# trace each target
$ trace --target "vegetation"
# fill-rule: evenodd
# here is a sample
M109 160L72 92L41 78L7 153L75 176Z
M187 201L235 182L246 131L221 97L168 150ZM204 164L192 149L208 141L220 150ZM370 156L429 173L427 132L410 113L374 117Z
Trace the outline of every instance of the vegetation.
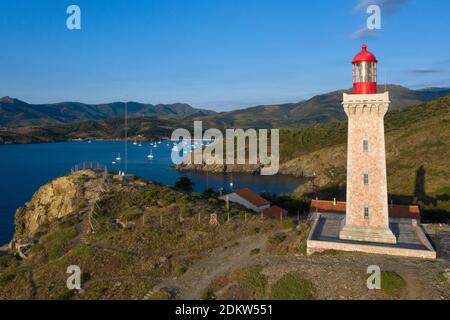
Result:
M448 281L447 277L446 276L443 272L441 272L437 274L436 277L436 278L438 281L443 283Z
M400 290L404 288L406 285L406 283L404 279L394 272L386 271L382 271L381 274L381 287L382 289L387 295L391 296L395 296L399 294Z
M269 224L248 211L246 221L238 216L243 208L230 204L231 213L230 222L227 222L227 212L222 202L210 201L211 198L140 180L124 185L114 180L110 174L106 181L105 191L96 207L92 221L95 232L91 232L84 206L76 214L52 221L39 229L33 237L35 242L27 259L18 260L12 255L0 256L0 299L13 298L31 298L32 292L29 270L33 270L33 285L39 288L36 298L41 299L142 299L159 280L183 275L195 260L209 255L216 248L224 248L224 243L231 247L238 245L238 238L257 232L265 233L281 227L281 221L274 221ZM67 269L69 265L80 265L83 292L74 293L66 289ZM251 274L244 272L238 277L246 295L260 296L257 289L260 276L253 278ZM220 227L209 226L210 212L217 212ZM89 175L82 179L94 179Z
M273 286L271 290L271 298L277 300L311 300L316 299L316 290L313 284L310 280L306 279L300 274L296 272L289 272L281 277Z
M262 273L262 267L259 266L251 267L244 268L230 274L214 279L205 291L203 295L203 299L215 299L217 292L225 290L222 294L224 299L231 297L239 299L263 299L266 294L266 289L268 282L267 277Z
M192 180L186 177L179 177L174 186L177 190L178 189L185 191L189 191L188 192L193 190L194 182L193 184ZM213 200L217 200L215 199L210 199Z

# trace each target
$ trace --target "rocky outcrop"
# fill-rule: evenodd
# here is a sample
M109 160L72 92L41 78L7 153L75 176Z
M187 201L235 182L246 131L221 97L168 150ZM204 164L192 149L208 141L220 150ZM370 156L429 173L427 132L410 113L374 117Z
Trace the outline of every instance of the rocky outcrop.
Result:
M311 192L316 188L321 189L325 188L328 186L341 186L345 184L346 176L346 147L342 145L333 147L325 148L299 157L288 161L280 165L279 173L309 178L309 181L300 185L295 191L296 194L303 194Z
M41 187L33 196L31 200L25 204L25 206L17 209L15 217L15 222L16 228L12 243L12 247L17 249L31 242L33 237L40 227L60 218L77 213L85 206L89 198L89 189L84 185L89 182L92 178L96 178L96 173L89 170L84 170L58 178Z

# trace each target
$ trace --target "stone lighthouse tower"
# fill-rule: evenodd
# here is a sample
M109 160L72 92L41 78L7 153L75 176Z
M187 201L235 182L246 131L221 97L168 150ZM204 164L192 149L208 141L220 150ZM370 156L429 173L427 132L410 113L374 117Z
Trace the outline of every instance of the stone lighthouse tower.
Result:
M347 182L346 203L346 213L344 222L339 234L339 239L385 243L396 243L396 238L389 227L385 150L384 127L384 117L389 107L389 92L377 93L377 60L374 55L367 50L367 45L362 45L362 51L357 54L353 61L353 94L343 94L343 106L348 118Z

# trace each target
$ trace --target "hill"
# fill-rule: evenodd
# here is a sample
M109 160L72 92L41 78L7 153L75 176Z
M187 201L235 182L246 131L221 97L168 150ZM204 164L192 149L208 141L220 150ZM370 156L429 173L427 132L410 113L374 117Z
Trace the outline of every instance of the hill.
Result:
M214 197L185 192L136 178L121 180L119 176L86 170L60 177L41 187L27 204L16 211L16 231L9 250L0 250L0 299L264 299L399 299L403 298L426 299L449 299L447 261L449 229L436 228L431 236L436 242L443 258L431 263L420 260L413 261L382 256L364 256L351 253L339 253L305 256L305 242L310 229L308 221L265 219L232 205L228 222L226 204ZM367 278L366 269L372 263L390 271L407 286L384 290L368 290L365 285ZM66 268L74 265L79 267L82 290L68 289L66 285L69 275ZM212 212L218 215L218 225L209 223Z
M125 104L121 102L117 102L105 104L87 104L75 102L64 102L52 104L29 104L20 100L7 97L0 98L0 127L12 127L60 124L92 120L100 120L123 117L124 115ZM129 118L144 117L181 118L193 115L205 115L213 113L213 111L198 109L194 108L187 104L178 103L172 104L158 104L156 105L133 102L128 102L128 114Z
M179 120L179 126L190 128L194 120L202 120L205 127L225 128L238 127L243 128L304 127L332 121L338 121L346 119L341 107L342 92L351 92L347 89L318 95L306 101L295 103L259 106L227 112L217 113L212 111L194 108L186 104L179 103L173 104L160 104L156 105L133 102L128 102L128 114L130 118L151 117L162 120L173 119ZM9 128L28 126L44 126L77 122L105 120L124 117L124 103L118 102L92 105L75 102L65 102L53 104L29 104L20 100L4 96L0 101L0 127ZM388 85L392 100L391 110L399 110L415 104L428 101L450 94L450 88L431 88L419 90L411 90L407 88L395 85Z
M302 127L310 126L322 123L345 120L346 117L342 107L342 92L350 93L351 89L346 90L340 90L315 96L308 100L302 102L276 105L266 105L203 116L189 116L184 121L202 120L205 127L230 128L234 127L239 128L246 128L250 127L261 128ZM401 110L412 105L433 100L446 95L450 94L450 88L433 88L418 90L413 90L397 85L387 85L386 88L390 93L392 111ZM379 90L384 91L385 87L380 85Z

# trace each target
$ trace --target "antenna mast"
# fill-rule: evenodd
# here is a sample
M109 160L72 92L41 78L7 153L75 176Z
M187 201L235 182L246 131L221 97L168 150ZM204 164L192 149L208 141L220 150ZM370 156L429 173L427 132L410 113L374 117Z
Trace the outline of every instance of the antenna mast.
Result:
M127 175L128 155L128 150L127 146L128 134L127 129L128 131L127 124L127 101L125 101L125 171L125 175Z

